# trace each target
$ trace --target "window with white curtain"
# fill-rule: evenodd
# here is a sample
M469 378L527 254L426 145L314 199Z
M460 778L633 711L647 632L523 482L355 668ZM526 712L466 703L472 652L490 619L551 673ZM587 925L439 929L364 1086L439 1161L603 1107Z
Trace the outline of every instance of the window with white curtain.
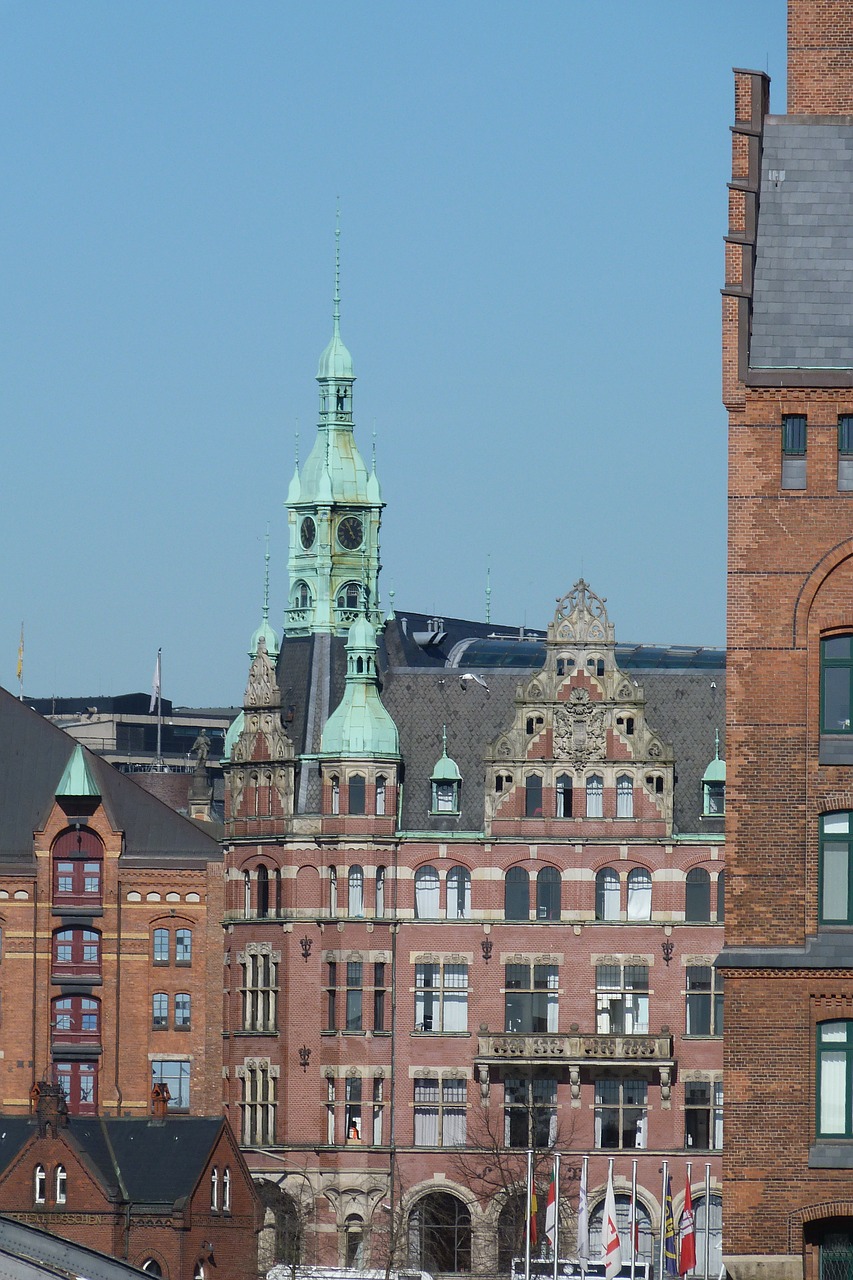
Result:
M598 1034L649 1034L649 970L647 965L619 964L598 964L596 968L596 1030Z
M415 1003L415 1030L430 1032L467 1032L468 964L426 962L416 964Z
M635 868L629 872L627 882L627 914L628 920L650 920L651 914L652 880L650 872L644 868Z
M817 1127L819 1137L853 1137L853 1115L851 1111L851 1096L853 1092L853 1020L820 1022L817 1029L818 1073Z
M616 818L633 818L633 780L629 774L617 775L616 784Z
M603 779L600 775L594 774L588 777L586 781L586 816L590 818L603 817Z
M348 914L352 917L360 917L364 915L364 874L363 867L359 865L354 865L349 869L348 888Z
M439 877L436 868L432 866L426 866L418 869L415 873L415 918L420 919L437 919L439 915Z
M450 869L447 876L447 919L470 919L471 907L471 873L466 867L456 866Z
M376 871L375 902L375 914L377 918L382 918L385 913L385 896L386 866L377 866Z
M603 868L596 873L595 884L595 915L597 920L618 920L620 916L620 885L619 876L614 868Z
M414 1079L414 1145L419 1146L452 1147L464 1146L466 1140L466 1128L467 1081L463 1079L437 1079L424 1077Z

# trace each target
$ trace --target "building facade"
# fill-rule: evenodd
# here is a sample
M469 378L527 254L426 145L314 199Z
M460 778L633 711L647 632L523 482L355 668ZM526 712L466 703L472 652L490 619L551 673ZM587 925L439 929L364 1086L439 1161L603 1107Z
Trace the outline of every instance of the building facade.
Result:
M853 3L789 0L788 115L769 113L769 81L763 73L737 70L723 314L724 400L729 413L728 848L726 943L718 970L725 978L726 1041L725 1258L734 1280L760 1275L796 1280L849 1276L853 1267L853 1056L853 969L850 853L853 804L853 682L853 556L849 506L853 484L853 337L849 301L853 270Z
M719 1272L722 1115L722 985L712 965L723 940L724 662L721 651L619 645L604 601L582 580L563 597L545 631L533 632L414 613L381 615L378 605L380 487L354 442L352 358L340 338L340 291L336 283L333 340L321 358L319 431L311 455L289 489L291 595L282 643L267 624L255 634L243 712L230 728L225 747L225 1105L266 1205L261 1262L408 1263L439 1273L506 1272L523 1239L525 1152L532 1147L543 1191L555 1149L563 1154L562 1254L571 1254L581 1163L588 1156L594 1250L609 1160L613 1159L625 1253L629 1257L629 1188L637 1162L640 1258L650 1259L660 1246L662 1158L670 1162L677 1215L689 1172L698 1218L702 1275L704 1239Z

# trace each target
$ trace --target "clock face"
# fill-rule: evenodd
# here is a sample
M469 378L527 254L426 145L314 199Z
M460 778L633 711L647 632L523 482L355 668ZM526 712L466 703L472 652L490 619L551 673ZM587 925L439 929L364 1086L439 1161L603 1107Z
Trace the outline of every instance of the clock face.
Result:
M349 550L357 549L362 543L364 534L362 522L357 516L345 516L339 523L337 530L337 538L342 547Z
M303 548L308 549L313 545L316 535L316 528L314 520L309 515L303 519L300 530L300 537Z

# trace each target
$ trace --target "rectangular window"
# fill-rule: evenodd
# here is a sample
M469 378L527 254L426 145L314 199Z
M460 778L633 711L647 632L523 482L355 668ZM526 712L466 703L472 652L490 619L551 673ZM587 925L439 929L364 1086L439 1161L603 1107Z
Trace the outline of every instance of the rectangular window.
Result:
M505 1031L516 1033L556 1033L558 1029L559 970L557 966L520 964L507 964L505 968Z
M335 1031L336 1029L337 963L329 961L327 969L326 1003L327 1007L326 1030Z
M190 965L192 958L192 932L188 929L177 929L175 937L175 961L177 965Z
M359 1031L363 1030L363 966L361 962L347 962L346 973L347 982L346 997L346 1028L348 1032Z
M362 1081L360 1077L347 1077L346 1082L345 1125L346 1142L360 1142L362 1138Z
M846 414L838 416L838 452L840 456L853 456L853 414Z
M384 1079L376 1076L373 1081L373 1144L377 1146L382 1145L382 1135L384 1111Z
M243 1030L264 1033L275 1032L277 1025L276 964L269 953L257 953L249 952L241 966L242 974Z
M685 1086L685 1147L701 1150L718 1150L722 1149L723 1129L723 1085L721 1081L686 1081Z
M598 1034L648 1034L649 1024L649 971L646 965L596 965L596 1030Z
M549 1077L508 1076L504 1082L504 1137L505 1145L514 1149L545 1148L554 1144L557 1134L557 1080Z
M468 964L434 963L420 963L416 965L415 1016L415 1027L417 1031L450 1033L467 1031L468 973Z
M458 1079L441 1080L429 1078L416 1078L414 1082L414 1142L416 1146L453 1147L464 1146L466 1139L466 1121L467 1081Z
M595 1147L601 1149L618 1149L645 1148L647 1144L647 1100L648 1086L645 1080L628 1080L607 1079L595 1081Z
M188 1111L190 1104L190 1062L186 1060L160 1060L152 1062L152 1085L163 1084L167 1085L170 1095L167 1109L177 1111Z
M277 1081L268 1062L263 1060L246 1063L243 1069L242 1119L242 1143L247 1146L258 1146L274 1143L277 1099Z
M782 465L781 488L790 490L805 489L806 479L807 420L805 415L789 414L782 417Z
M686 972L687 991L686 998L686 1035L691 1036L723 1036L723 978L713 967L709 966L688 966Z
M385 963L379 962L374 965L373 1025L373 1031L380 1032L385 1032L385 1012L386 998L385 975Z
M152 1025L153 1029L167 1029L169 1024L169 998L167 993L154 993L152 1000Z
M160 965L169 963L170 954L169 929L158 928L153 931L153 963Z
M819 1136L850 1138L853 1134L853 1119L851 1115L851 1080L853 1076L853 1021L832 1021L819 1024L817 1030L818 1073L817 1132Z
M821 641L821 732L829 734L853 734L853 635L847 634L830 637Z
M603 816L603 778L598 775L591 775L586 782L586 817L591 818L599 818Z

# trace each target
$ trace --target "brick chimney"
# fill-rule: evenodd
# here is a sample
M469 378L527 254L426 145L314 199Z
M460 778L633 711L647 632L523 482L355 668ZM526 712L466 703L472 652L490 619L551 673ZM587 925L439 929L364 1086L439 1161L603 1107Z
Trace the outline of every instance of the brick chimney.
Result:
M68 1122L67 1106L64 1093L59 1086L43 1080L35 1083L30 1093L31 1103L36 1119L40 1136L55 1136L60 1128L67 1126Z
M853 115L853 0L788 0L788 114Z
M158 1083L153 1086L151 1098L152 1108L152 1124L165 1124L167 1116L168 1105L171 1095L167 1083Z

